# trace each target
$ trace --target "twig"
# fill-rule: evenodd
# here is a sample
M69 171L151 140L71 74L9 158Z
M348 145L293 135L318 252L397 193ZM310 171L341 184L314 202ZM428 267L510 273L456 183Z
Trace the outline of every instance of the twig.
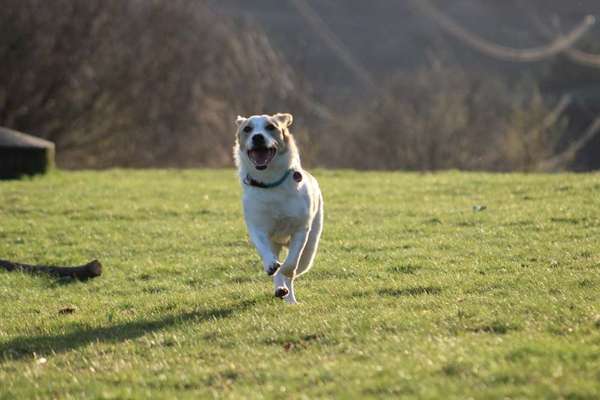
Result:
M571 47L564 50L564 53L568 58L576 63L592 67L600 68L600 54L588 53ZM530 18L537 29L544 37L548 38L557 34L562 35L561 31L553 32L531 9L528 5L525 9Z
M576 141L570 145L561 153L549 159L543 161L539 163L537 169L543 171L555 171L564 167L567 163L571 161L578 151L580 151L587 143L591 141L600 130L600 117L597 117L592 123L581 137Z

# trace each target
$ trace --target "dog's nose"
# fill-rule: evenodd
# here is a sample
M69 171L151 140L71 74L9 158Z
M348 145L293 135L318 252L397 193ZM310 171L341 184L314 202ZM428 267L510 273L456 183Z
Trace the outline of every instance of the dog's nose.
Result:
M264 146L265 144L265 137L261 134L257 134L252 137L252 144L255 146Z

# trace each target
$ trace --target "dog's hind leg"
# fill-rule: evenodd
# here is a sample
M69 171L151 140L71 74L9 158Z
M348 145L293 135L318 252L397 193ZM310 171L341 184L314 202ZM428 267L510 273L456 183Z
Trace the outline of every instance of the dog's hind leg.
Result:
M313 221L308 238L299 261L295 276L296 277L308 271L312 266L317 250L322 231L323 221L323 210L321 206Z
M288 277L293 278L295 275L303 249L304 249L310 233L308 228L303 227L297 231L292 235L288 249L288 253L285 260L281 266L280 270L282 274Z
M276 296L285 299L288 304L297 304L294 287L294 282L295 278L309 270L313 263L317 251L318 245L322 230L323 220L323 210L320 208L313 222L299 259L295 270L293 276L285 275L283 267L278 271L274 278L276 289Z
M289 304L297 304L297 301L295 297L294 285L293 284L294 280L293 278L289 278L284 276L284 280L287 288L288 288L289 292L289 294L283 298Z

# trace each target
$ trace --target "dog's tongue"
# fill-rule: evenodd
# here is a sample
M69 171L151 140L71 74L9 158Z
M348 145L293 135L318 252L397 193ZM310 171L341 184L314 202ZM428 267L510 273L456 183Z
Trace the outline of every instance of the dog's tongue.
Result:
M270 161L273 155L272 149L264 148L257 149L253 149L249 151L249 155L252 160L257 167L262 166L266 166Z

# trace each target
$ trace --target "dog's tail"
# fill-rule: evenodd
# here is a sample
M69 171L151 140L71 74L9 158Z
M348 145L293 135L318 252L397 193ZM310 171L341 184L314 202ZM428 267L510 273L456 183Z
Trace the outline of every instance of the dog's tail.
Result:
M57 266L35 265L22 264L0 259L0 267L8 271L19 271L36 274L46 274L62 278L66 277L81 280L85 280L97 277L102 274L102 265L98 260L94 260L86 264L78 266L67 266L63 267Z

